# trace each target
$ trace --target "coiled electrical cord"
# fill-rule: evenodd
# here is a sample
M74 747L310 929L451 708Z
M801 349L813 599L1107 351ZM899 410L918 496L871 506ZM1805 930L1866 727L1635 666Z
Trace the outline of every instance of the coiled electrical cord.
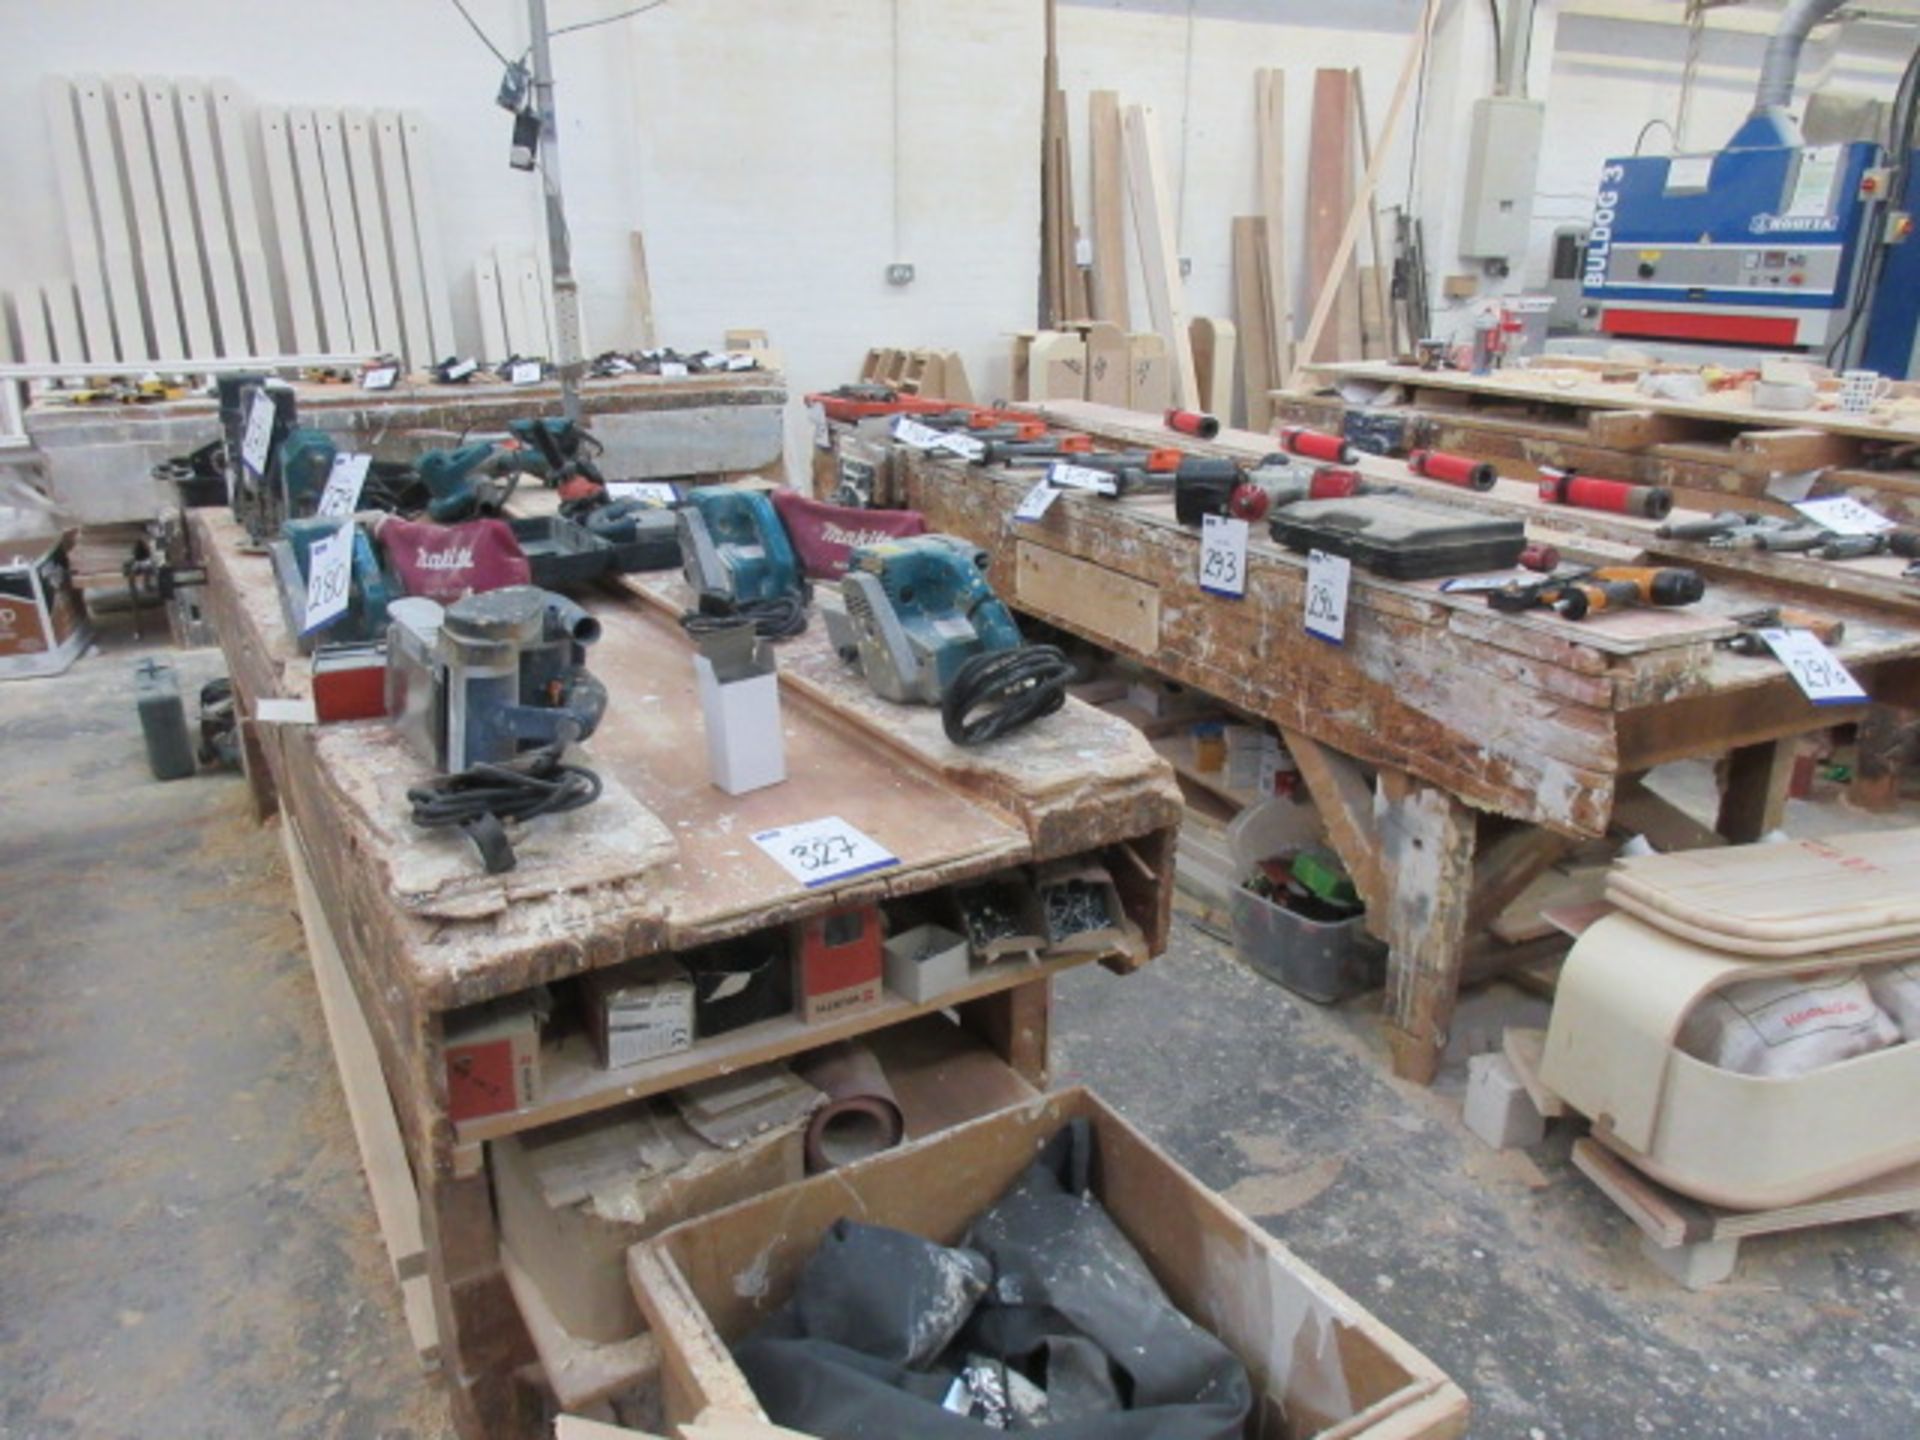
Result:
M1066 701L1066 687L1074 675L1073 666L1060 649L1048 644L975 655L961 666L942 700L942 717L946 736L956 745L978 745L1002 737L1060 710ZM994 707L975 721L967 717L980 706Z
M777 640L801 634L807 629L806 598L800 594L790 593L775 598L737 603L717 594L702 594L697 610L682 613L680 623L688 634L696 636L715 633L749 621L761 638Z
M502 763L483 763L407 790L414 824L423 828L460 828L476 846L490 875L512 870L518 862L503 821L525 822L543 815L562 813L584 807L600 797L603 782L593 770L562 762L563 745L548 745Z

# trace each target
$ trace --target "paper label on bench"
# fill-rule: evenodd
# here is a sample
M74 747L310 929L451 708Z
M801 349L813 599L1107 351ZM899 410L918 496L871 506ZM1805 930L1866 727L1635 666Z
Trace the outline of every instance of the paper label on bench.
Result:
M898 442L923 451L929 451L939 447L946 438L944 432L937 430L907 416L898 416L892 424L891 433Z
M944 433L933 448L945 451L970 462L977 461L985 456L987 448L985 442L961 433Z
M1797 502L1793 508L1808 519L1838 535L1873 535L1895 528L1895 522L1846 496L1831 496Z
M351 522L342 525L334 534L316 541L310 548L307 596L303 633L311 633L344 613L348 603L351 575L350 571L355 528Z
M538 384L541 378L541 365L536 361L523 361L515 364L510 368L507 378L510 385L523 386Z
M1238 518L1208 514L1203 520L1199 566L1199 585L1209 593L1228 598L1244 598L1247 548L1250 529L1248 522Z
M1305 598L1305 628L1308 633L1335 644L1344 644L1351 568L1348 558L1310 550Z
M1798 629L1763 629L1758 633L1810 700L1819 705L1847 704L1865 702L1868 696L1847 669L1812 632Z
M669 507L677 504L677 498L673 485L666 482L609 482L606 487L609 499L615 501L632 499L650 502Z
M255 392L249 407L241 447L241 458L246 467L257 477L264 477L268 462L275 408L269 394L263 389Z
M317 514L324 517L343 519L355 513L372 462L369 454L336 454L327 483L317 507Z
M862 832L835 815L755 833L751 839L797 881L811 889L898 864L899 859Z
M1047 482L1055 486L1080 490L1111 497L1118 495L1118 482L1114 476L1102 470L1057 461L1050 464L1047 473Z
M1046 480L1042 480L1025 495L1013 513L1014 520L1025 522L1033 522L1043 518L1053 504L1063 492Z
M370 391L381 391L393 388L397 380L399 371L397 366L383 366L366 371L362 378L363 389Z

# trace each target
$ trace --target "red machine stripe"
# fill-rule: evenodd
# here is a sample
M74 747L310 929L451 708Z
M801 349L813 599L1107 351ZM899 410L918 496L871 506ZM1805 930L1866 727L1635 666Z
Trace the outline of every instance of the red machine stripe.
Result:
M1797 318L1615 308L1607 308L1603 310L1599 326L1605 333L1653 338L1721 341L1740 344L1791 346L1796 344L1799 324Z

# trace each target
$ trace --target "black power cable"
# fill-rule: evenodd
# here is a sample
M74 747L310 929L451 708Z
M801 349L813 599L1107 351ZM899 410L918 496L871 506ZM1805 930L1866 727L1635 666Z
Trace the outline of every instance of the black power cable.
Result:
M503 821L525 822L544 815L564 813L592 803L602 794L602 780L593 770L561 761L565 745L548 745L501 763L483 763L407 790L414 824L423 828L459 828L478 848L488 874L512 871L517 861Z
M702 594L698 609L683 613L679 622L687 633L694 636L716 633L744 623L751 623L760 637L777 640L802 634L808 626L805 595L791 593L757 601L735 602L719 594Z
M1046 644L975 655L960 667L942 700L942 718L946 736L955 745L978 745L1002 737L1060 710L1066 701L1066 687L1076 673L1061 649ZM976 721L967 718L983 705L993 707Z

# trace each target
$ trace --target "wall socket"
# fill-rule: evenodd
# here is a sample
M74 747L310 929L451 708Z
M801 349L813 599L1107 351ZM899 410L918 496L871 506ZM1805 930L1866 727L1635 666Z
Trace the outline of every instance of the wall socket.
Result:
M904 286L909 284L915 279L915 267L912 263L895 261L887 265L885 272L887 283L896 286Z
M1178 273L1183 278L1189 278L1192 272L1192 261L1190 257L1180 256L1178 262Z

